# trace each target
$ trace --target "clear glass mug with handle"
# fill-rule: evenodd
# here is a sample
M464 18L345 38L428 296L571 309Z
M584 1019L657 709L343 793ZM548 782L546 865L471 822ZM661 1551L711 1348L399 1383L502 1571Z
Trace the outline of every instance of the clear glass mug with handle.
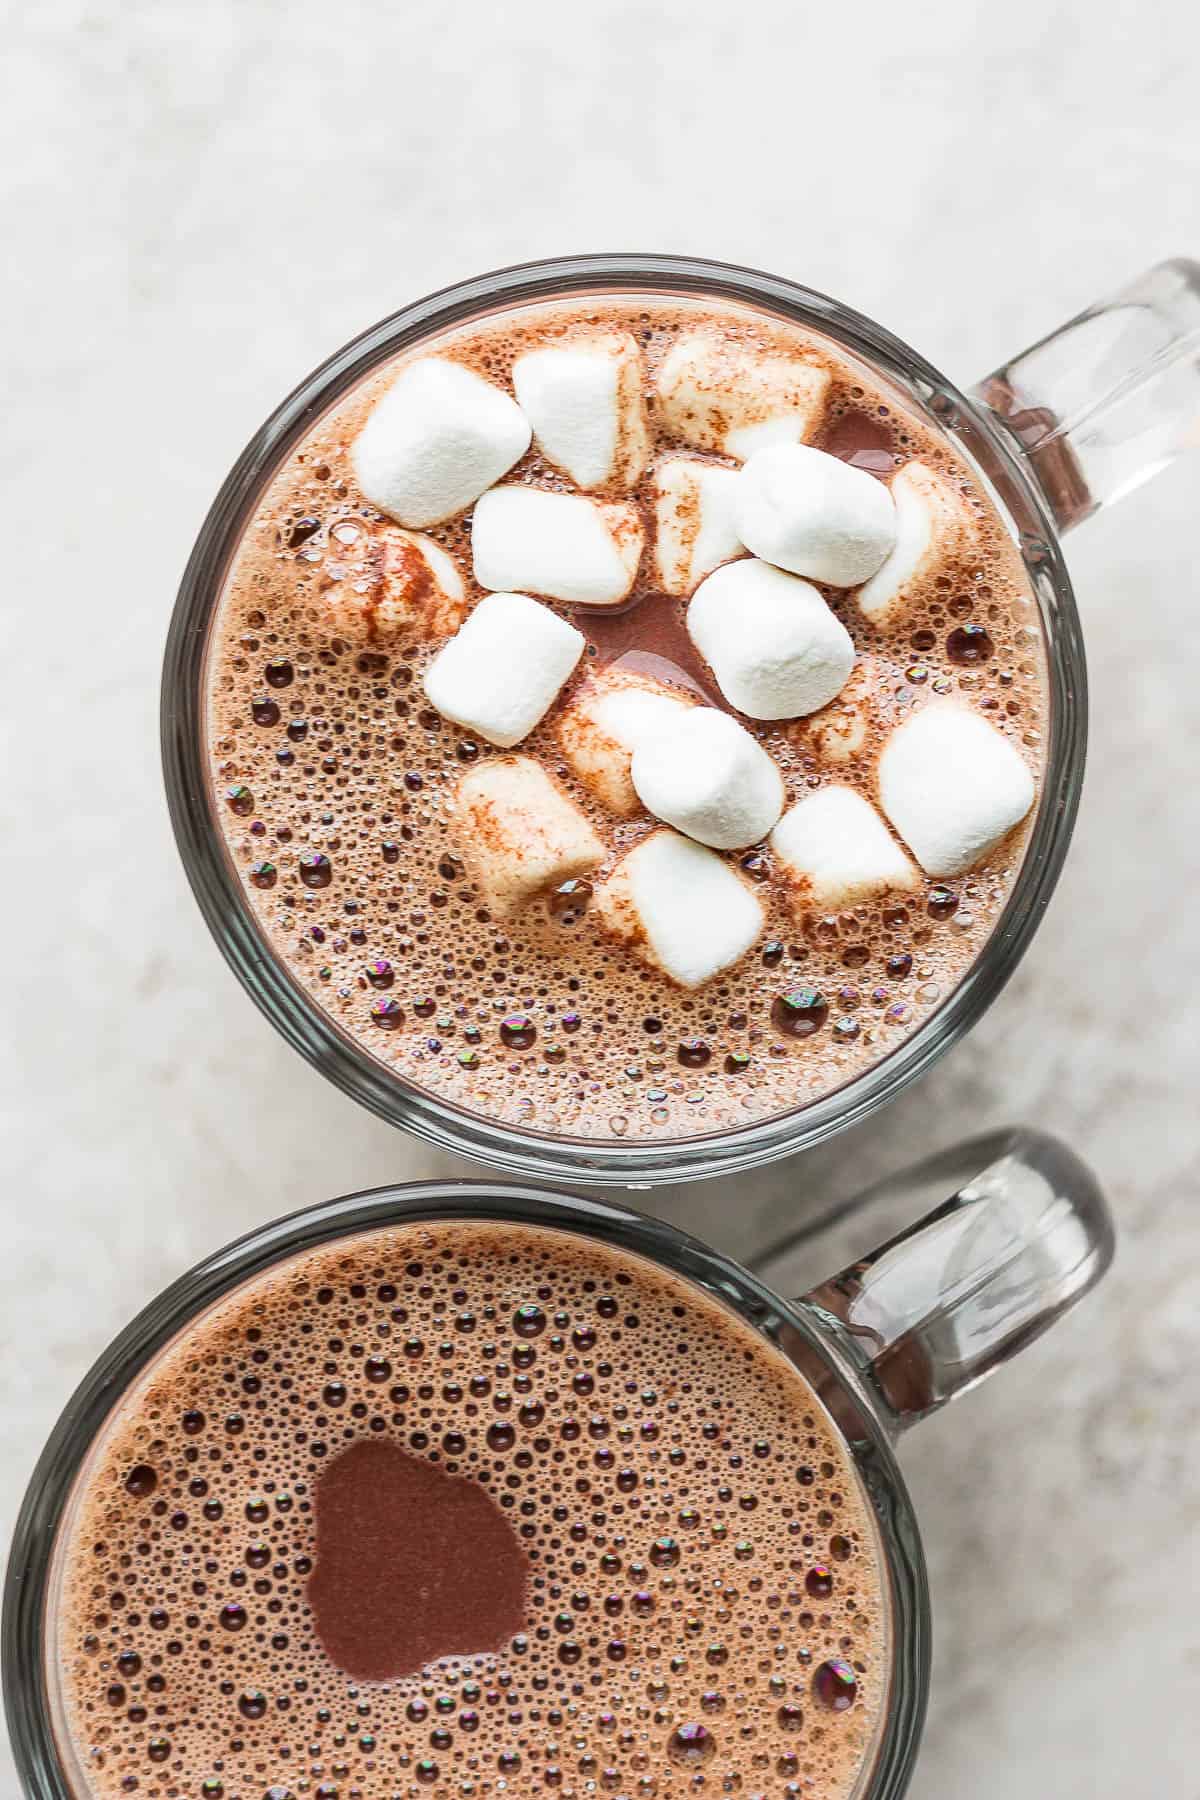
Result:
M1200 439L1200 265L1166 262L1114 298L1092 308L964 394L888 331L833 300L773 276L695 259L611 254L546 261L478 277L406 307L336 353L281 405L243 453L210 511L184 575L166 650L162 696L163 763L173 824L189 880L217 943L253 998L291 1044L349 1094L383 1117L426 1139L522 1177L639 1186L730 1173L791 1154L865 1118L914 1079L978 1020L1010 975L1043 915L1067 851L1082 784L1086 738L1086 672L1079 620L1059 541L1063 533L1142 482ZM266 485L305 428L378 365L433 334L504 308L576 295L640 293L708 297L784 317L830 337L867 364L955 442L989 490L1020 546L1044 631L1049 687L1043 790L1023 863L1006 906L975 962L941 1005L903 1043L842 1087L798 1109L744 1127L663 1141L631 1137L591 1142L489 1120L404 1081L343 1032L295 983L260 932L221 837L204 746L206 654L217 600L240 535Z
M241 1285L318 1247L402 1222L495 1219L589 1235L650 1259L711 1294L776 1345L804 1377L797 1404L819 1400L855 1465L871 1520L884 1593L886 1684L879 1720L856 1782L853 1800L898 1800L909 1784L925 1714L930 1672L929 1596L918 1524L893 1452L899 1435L999 1367L1087 1293L1112 1260L1113 1232L1104 1198L1086 1167L1059 1140L1019 1128L958 1146L880 1188L912 1211L940 1201L921 1221L796 1301L781 1297L761 1278L668 1224L591 1199L503 1185L446 1182L398 1187L336 1200L259 1229L200 1264L149 1305L106 1350L63 1412L34 1471L15 1530L5 1589L2 1640L6 1716L23 1791L29 1800L90 1800L95 1791L66 1727L56 1604L80 1483L128 1391L152 1374L156 1360L195 1320ZM199 1792L200 1769L179 1790Z

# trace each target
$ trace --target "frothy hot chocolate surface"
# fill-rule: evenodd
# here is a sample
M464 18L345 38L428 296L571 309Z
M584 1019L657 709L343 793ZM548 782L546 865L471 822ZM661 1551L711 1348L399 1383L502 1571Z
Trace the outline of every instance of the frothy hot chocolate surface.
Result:
M751 1124L817 1100L890 1053L943 1002L980 953L1021 865L1028 819L965 874L838 908L803 905L767 843L721 853L762 909L762 930L739 961L692 991L681 987L606 928L598 896L622 857L657 827L644 808L622 817L583 781L564 749L563 716L598 670L650 678L694 700L732 710L685 627L687 598L663 594L654 540L656 469L678 454L733 468L734 459L680 439L653 399L657 372L685 334L715 332L737 357L802 356L829 376L820 421L808 441L884 481L915 460L947 482L969 518L955 547L899 608L870 616L848 588L820 587L826 602L851 635L858 662L843 694L811 717L767 723L738 716L780 769L788 807L834 782L879 805L879 752L898 723L931 699L961 701L991 723L1038 776L1046 709L1041 627L1019 557L990 502L957 452L832 342L757 312L672 299L597 300L511 310L422 345L375 374L312 428L272 482L244 536L219 605L207 663L213 808L248 904L266 940L316 1008L403 1081L487 1119L582 1140L674 1140ZM596 490L593 497L636 508L648 538L628 601L609 609L540 601L583 633L587 649L560 694L517 751L540 764L602 847L597 866L501 916L481 890L457 793L463 777L508 754L438 714L422 688L432 658L485 592L473 579L470 510L427 532L455 569L435 571L356 487L352 445L404 364L436 352L511 393L513 364L523 353L599 329L630 333L640 352L650 437L646 472L634 486ZM572 487L535 444L502 479L560 493ZM393 604L398 579L426 624L406 625Z
M380 1230L298 1258L249 1283L187 1329L124 1399L84 1470L61 1548L56 1656L72 1749L96 1797L381 1800L406 1795L801 1793L823 1800L849 1795L875 1740L886 1692L886 1618L878 1538L855 1470L810 1388L783 1355L710 1297L641 1259L556 1230L463 1222Z

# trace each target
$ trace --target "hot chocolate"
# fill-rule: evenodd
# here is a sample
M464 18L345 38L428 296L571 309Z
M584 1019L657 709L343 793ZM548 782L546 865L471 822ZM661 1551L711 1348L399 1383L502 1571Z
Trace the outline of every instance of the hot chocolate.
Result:
M749 309L684 300L602 297L502 312L406 351L311 427L264 494L229 572L208 653L209 749L219 825L264 938L315 1006L405 1082L489 1119L581 1140L671 1140L752 1124L820 1098L883 1058L934 1012L976 959L1010 892L1032 816L1047 705L1038 611L999 514L954 447L831 340Z
M213 1800L559 1793L680 1794L694 1790L850 1795L887 1705L887 1582L871 1510L840 1438L805 1380L782 1354L715 1299L639 1257L560 1230L463 1221L384 1229L305 1253L248 1282L186 1327L122 1399L84 1466L59 1539L57 1606L48 1652L59 1664L66 1735L91 1796Z

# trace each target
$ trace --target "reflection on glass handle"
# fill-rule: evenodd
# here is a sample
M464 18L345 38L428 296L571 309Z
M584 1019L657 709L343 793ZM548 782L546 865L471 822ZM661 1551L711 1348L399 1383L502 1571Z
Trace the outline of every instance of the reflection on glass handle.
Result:
M1045 1134L1019 1128L963 1144L886 1185L922 1194L932 1185L951 1196L914 1226L817 1288L802 1303L820 1312L879 1399L895 1431L902 1430L974 1385L1036 1337L1091 1289L1111 1262L1114 1246L1113 1225L1103 1196L1091 1172L1063 1143Z
M1120 292L1092 306L979 383L974 392L1014 438L1033 471L1061 532L1133 490L1188 450L1200 447L1200 263L1179 257L1156 266Z

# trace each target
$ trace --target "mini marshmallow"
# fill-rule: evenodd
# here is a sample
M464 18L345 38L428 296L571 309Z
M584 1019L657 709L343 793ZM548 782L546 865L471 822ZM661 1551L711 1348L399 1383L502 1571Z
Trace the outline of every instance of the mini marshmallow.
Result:
M408 366L373 408L351 451L358 485L367 500L406 526L422 528L444 521L465 509L515 464L530 446L531 425L512 398L462 365L436 357L423 359Z
M622 858L611 876L597 888L591 911L600 924L640 956L684 988L697 988L740 960L765 926L762 906L746 884L717 854L665 828L642 840Z
M633 752L631 775L634 788L649 811L684 834L715 849L735 849L760 841L781 816L785 797L781 774L770 756L734 718L713 708L695 707L686 710L641 740Z
M465 584L456 563L431 537L387 525L373 531L347 520L331 534L329 551L321 570L321 600L336 627L354 635L366 634L373 639L387 639L415 631L427 637L444 637L458 629L466 614ZM354 534L339 540L337 530Z
M855 653L851 637L813 586L764 562L747 558L724 566L702 582L688 607L687 626L694 643L708 662L723 694L735 708L753 718L768 720L796 717L816 711L840 693L853 668Z
M874 658L863 657L855 666L848 681L835 700L791 730L796 741L811 750L820 764L828 766L841 766L851 761L864 750L876 711L876 698L879 682L879 668Z
M684 456L671 456L659 463L654 471L656 532L656 554L659 584L667 594L689 595L704 576L745 551L733 520L733 498L739 472L719 465Z
M424 681L425 694L440 714L500 747L509 748L534 730L582 656L586 641L579 631L527 595L507 592L486 595L461 628L429 664Z
M883 810L928 874L941 878L961 874L982 858L1028 813L1036 793L1031 771L1010 741L968 706L950 700L928 704L892 731L879 760L879 786Z
M880 568L896 541L896 509L887 487L875 477L838 458L807 445L784 444L757 452L740 472L735 500L735 522L743 540L755 555L794 574L843 588L864 582Z
M898 471L890 484L896 517L896 538L894 547L878 571L858 590L857 601L864 614L875 623L885 623L917 589L935 577L947 560L970 543L974 530L974 517L962 496L946 478L915 460Z
M510 484L490 490L478 502L473 513L472 540L475 578L483 588L528 590L568 602L595 605L617 604L628 595L640 562L644 531L638 509L628 502L604 503L582 497Z
M610 811L626 819L643 810L630 775L631 758L638 743L695 705L692 699L676 694L651 678L619 670L608 670L586 681L563 711L557 730L564 755L577 776Z
M539 894L596 867L604 859L605 847L582 812L534 759L520 756L489 760L463 777L455 790L452 819L455 842L490 909L499 916L509 916Z
M876 810L855 789L830 785L807 796L788 812L772 832L771 847L790 884L798 911L834 911L855 905L885 890L913 890L920 880L914 865L892 838Z
M812 435L823 414L830 378L828 371L812 361L762 353L709 332L700 332L679 340L664 359L656 381L659 419L668 431L701 448L744 459L767 445L802 442Z
M530 422L541 454L582 489L594 489L615 482L628 490L639 480L647 462L648 442L642 388L642 366L639 348L629 333L599 332L524 354L513 363L512 378L518 401Z

